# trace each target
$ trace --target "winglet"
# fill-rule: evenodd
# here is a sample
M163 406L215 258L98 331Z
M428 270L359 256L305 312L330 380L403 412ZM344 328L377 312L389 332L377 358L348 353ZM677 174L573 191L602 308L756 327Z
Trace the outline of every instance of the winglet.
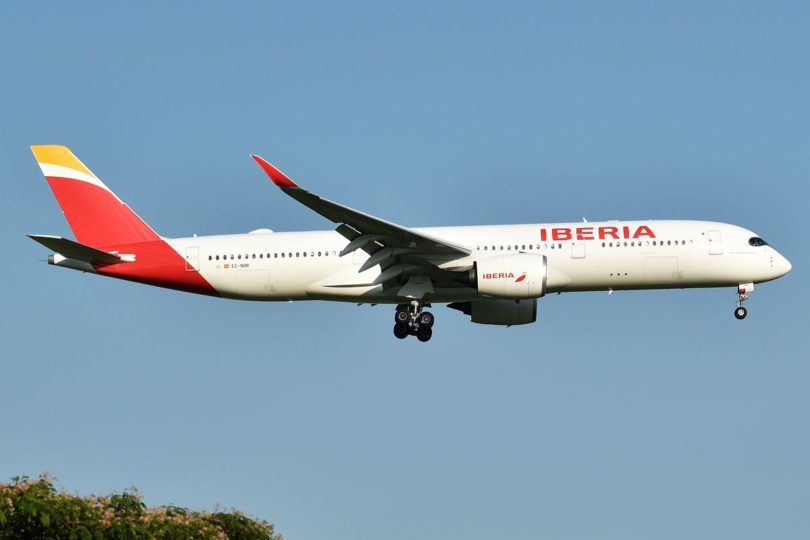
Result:
M277 187L299 187L283 173L261 157L260 156L251 154L251 156L259 165L274 183Z

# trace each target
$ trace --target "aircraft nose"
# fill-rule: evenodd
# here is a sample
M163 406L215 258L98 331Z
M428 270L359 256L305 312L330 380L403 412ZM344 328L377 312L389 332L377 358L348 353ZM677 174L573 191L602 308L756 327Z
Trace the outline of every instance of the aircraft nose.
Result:
M791 263L783 256L777 253L774 259L774 268L780 277L783 276L791 271L792 267Z

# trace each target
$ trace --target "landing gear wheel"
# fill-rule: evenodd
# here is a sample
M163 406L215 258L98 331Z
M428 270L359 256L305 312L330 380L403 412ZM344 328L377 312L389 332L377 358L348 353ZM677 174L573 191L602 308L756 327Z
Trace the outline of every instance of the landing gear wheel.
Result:
M414 300L407 304L398 304L395 311L395 320L394 335L399 339L403 339L410 335L414 335L422 342L426 342L430 340L432 336L432 329L435 319L433 314L422 310L431 305L420 301Z
M734 312L734 317L735 315L736 319L741 320L745 318L747 314L747 309L741 306L736 308Z
M406 324L401 324L399 323L395 325L393 332L395 336L399 339L404 339L410 335L410 327Z
M427 327L420 327L417 331L416 335L418 340L421 342L426 342L430 340L432 336L432 330Z

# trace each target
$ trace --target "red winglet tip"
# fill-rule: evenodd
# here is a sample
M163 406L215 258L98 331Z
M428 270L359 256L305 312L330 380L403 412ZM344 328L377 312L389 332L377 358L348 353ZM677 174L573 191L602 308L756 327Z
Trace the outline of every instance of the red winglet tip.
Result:
M255 160L268 176L275 185L279 187L298 187L296 184L280 171L260 156L251 154L251 157Z

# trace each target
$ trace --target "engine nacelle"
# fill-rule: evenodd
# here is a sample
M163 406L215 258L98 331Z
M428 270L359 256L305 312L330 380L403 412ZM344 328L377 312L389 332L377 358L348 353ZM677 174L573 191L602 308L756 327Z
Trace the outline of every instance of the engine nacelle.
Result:
M470 285L477 289L478 293L484 296L499 298L520 299L540 298L546 293L547 272L547 256L522 253L513 254L490 257L476 261L473 268L470 272Z
M503 325L518 325L536 322L537 312L537 299L514 300L510 299L487 299L478 301L450 303L448 307L459 310L471 317L471 322L480 324Z

